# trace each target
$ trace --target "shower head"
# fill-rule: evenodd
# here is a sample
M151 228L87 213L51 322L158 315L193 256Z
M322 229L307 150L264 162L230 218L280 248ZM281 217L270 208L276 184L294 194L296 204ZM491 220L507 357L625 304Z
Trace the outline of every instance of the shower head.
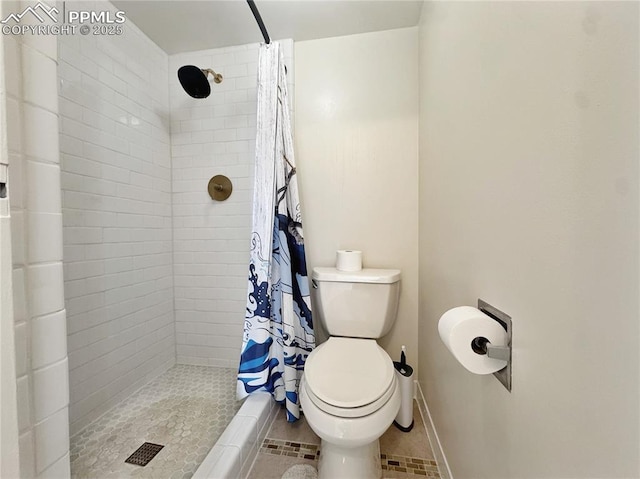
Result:
M211 69L200 69L199 67L192 65L187 65L179 68L178 73L178 77L181 84L187 94L194 98L205 98L209 96L211 90L208 78L208 75L211 74L215 83L222 83L222 75L215 72Z

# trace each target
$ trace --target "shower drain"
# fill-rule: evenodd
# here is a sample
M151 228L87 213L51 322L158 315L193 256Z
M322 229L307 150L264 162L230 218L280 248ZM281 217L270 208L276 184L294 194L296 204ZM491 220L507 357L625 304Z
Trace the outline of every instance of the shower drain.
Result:
M145 466L157 455L160 450L164 448L164 445L155 444L153 443L146 442L138 448L134 453L125 460L126 463L128 463L141 466Z

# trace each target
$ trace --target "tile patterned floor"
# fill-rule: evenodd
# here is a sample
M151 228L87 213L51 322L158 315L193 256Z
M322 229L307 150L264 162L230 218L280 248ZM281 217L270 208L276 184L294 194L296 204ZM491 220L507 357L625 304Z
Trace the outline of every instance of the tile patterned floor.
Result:
M235 399L236 383L236 370L201 366L177 365L117 405L96 421L71 438L71 478L76 479L144 478L157 479L187 479L191 477L242 404ZM166 446L144 467L128 464L124 462L144 441Z
M304 418L293 424L287 423L283 412L276 418L264 440L248 479L280 479L289 467L300 464L307 464L317 467L317 461L320 454L320 440L310 428ZM384 479L414 479L420 476L435 479L440 478L437 466L417 404L414 402L414 427L410 433L400 432L393 424L380 439L381 462Z

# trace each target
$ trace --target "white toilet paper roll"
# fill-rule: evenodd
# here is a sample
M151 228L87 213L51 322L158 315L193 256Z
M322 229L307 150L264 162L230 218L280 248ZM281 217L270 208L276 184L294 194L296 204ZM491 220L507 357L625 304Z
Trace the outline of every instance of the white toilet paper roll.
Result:
M362 252L354 250L338 250L336 253L336 269L347 272L356 271L360 271L362 268Z
M463 306L454 308L445 312L439 320L438 329L441 338L445 345L457 360L469 371L476 374L491 374L505 367L507 362L499 359L489 358L486 354L482 355L473 351L472 346L473 340L478 337L485 337L491 344L499 346L507 345L507 334L504 328L496 321L481 311L473 307Z

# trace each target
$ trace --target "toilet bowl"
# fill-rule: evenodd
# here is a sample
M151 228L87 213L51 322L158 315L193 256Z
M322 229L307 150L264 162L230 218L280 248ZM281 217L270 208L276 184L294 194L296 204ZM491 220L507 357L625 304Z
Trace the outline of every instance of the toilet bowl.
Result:
M315 267L312 276L317 310L321 322L330 336L326 342L318 346L306 359L304 372L300 385L300 402L309 426L321 439L318 479L381 479L379 438L393 422L400 408L401 397L391 358L375 341L389 332L396 318L400 288L400 271L396 269L364 269L356 271L342 271L335 268Z
M379 438L392 423L399 410L401 398L391 359L385 351L372 339L332 337L309 355L305 367L305 372L300 385L300 399L303 411L310 426L321 439L321 452L318 467L319 479L337 478L360 479L372 479L381 477Z

